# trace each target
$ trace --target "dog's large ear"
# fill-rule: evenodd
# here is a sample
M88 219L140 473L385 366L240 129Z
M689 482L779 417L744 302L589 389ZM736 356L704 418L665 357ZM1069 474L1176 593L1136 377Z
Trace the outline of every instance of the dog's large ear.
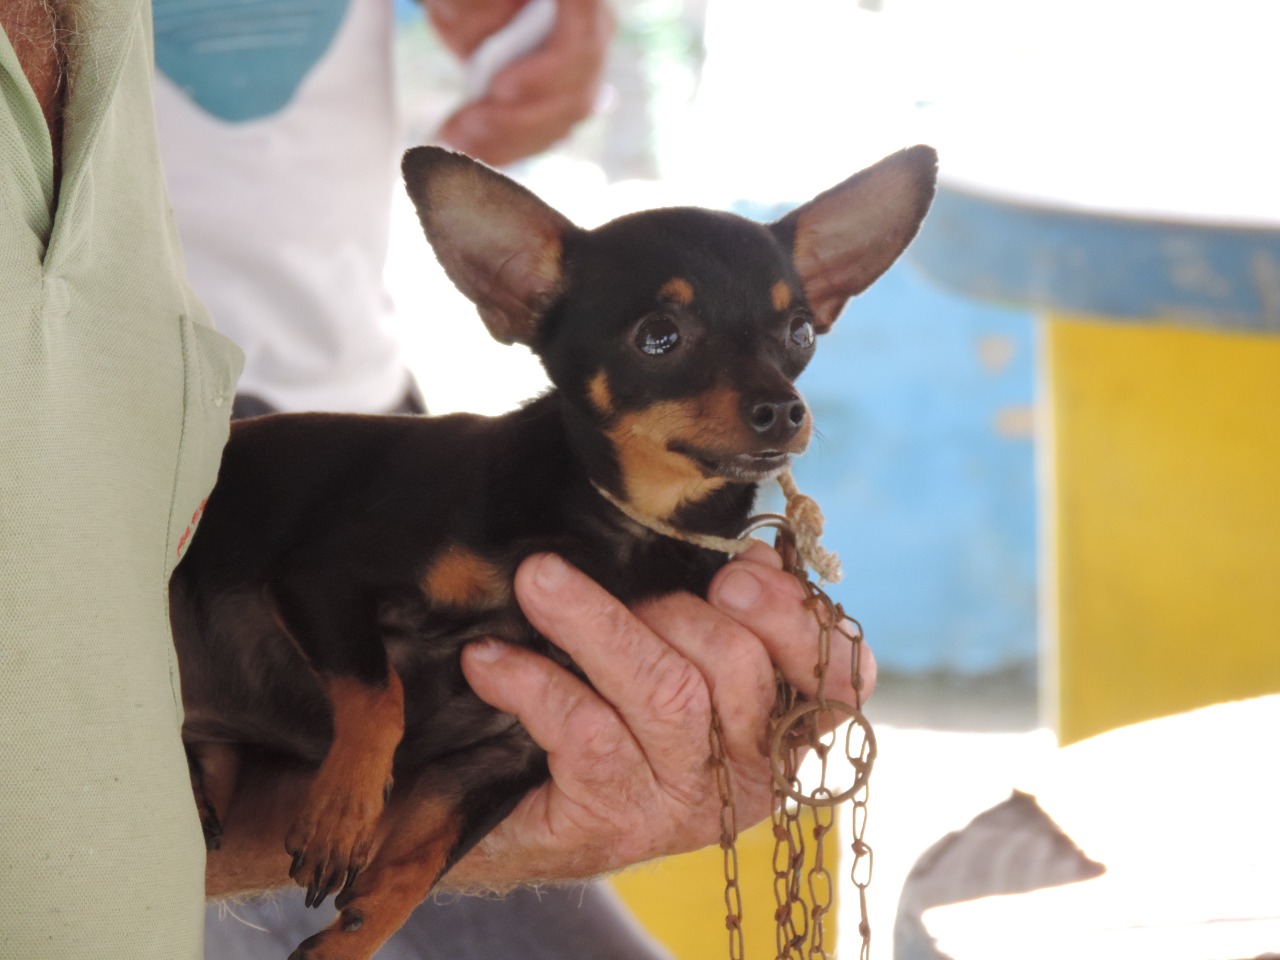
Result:
M428 240L450 280L475 304L492 337L504 343L532 343L541 316L561 291L563 238L577 227L526 189L496 171L464 155L433 147L416 147L406 153L401 164L406 185Z
M826 332L836 320L848 298L863 291L891 265L913 239L931 203L936 187L937 155L931 147L919 145L901 151L856 174L771 225L776 236L790 249L819 333Z

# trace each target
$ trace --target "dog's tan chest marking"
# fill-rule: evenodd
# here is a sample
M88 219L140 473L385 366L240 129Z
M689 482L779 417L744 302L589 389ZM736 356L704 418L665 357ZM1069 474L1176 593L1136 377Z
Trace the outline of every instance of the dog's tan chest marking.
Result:
M430 565L421 580L421 589L428 601L434 605L456 609L479 610L501 606L509 600L510 594L509 578L500 567L464 547L454 544L446 548Z
M707 477L689 458L670 449L670 443L683 441L698 446L707 446L736 425L733 394L725 390L686 400L662 402L639 411L617 415L606 372L601 370L587 384L587 398L597 412L611 422L606 431L616 452L626 500L647 515L666 518L683 504L697 501L723 486L724 480Z
M645 514L666 520L681 506L699 501L724 486L727 481L719 477L707 477L695 461L671 448L682 445L707 450L732 451L735 437L741 436L742 426L737 410L739 396L730 389L720 388L686 400L660 402L637 412L622 415L608 433L617 453L627 501Z

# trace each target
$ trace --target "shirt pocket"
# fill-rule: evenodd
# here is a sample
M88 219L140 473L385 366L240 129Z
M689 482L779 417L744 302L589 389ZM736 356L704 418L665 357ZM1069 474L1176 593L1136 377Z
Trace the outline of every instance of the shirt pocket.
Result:
M180 321L185 373L184 410L174 495L169 526L169 546L165 575L166 582L187 548L216 479L223 449L229 434L229 422L236 383L243 365L243 354L233 342L209 326L184 315Z

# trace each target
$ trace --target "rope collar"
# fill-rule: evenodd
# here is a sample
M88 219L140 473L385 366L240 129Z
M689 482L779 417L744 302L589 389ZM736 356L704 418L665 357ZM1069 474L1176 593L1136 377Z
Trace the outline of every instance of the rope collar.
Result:
M821 510L813 499L799 492L789 471L784 471L777 476L777 481L786 499L786 515L795 536L797 551L802 562L816 573L820 579L828 583L838 582L842 575L840 559L818 543L825 522ZM702 548L734 556L747 550L755 541L747 537L728 538L682 530L660 519L640 512L593 481L592 485L596 492L633 522L657 534Z
M706 549L733 555L743 552L751 546L753 541L747 538L728 538L694 532L684 531L658 518L642 513L629 504L616 497L600 485L592 481L592 486L601 496L631 520L644 528L669 538L684 542Z

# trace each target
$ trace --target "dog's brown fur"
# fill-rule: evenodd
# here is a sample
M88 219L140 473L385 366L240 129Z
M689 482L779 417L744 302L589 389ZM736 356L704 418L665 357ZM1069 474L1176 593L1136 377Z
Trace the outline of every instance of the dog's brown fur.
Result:
M214 897L299 881L313 905L338 892L339 918L300 947L294 958L368 958L451 866L548 774L545 755L513 719L488 707L467 688L458 661L464 644L491 634L573 665L533 629L514 600L512 581L517 564L534 552L556 551L626 603L681 590L703 593L725 556L656 534L623 515L598 489L645 515L693 532L734 537L749 515L757 482L779 472L809 441L811 417L792 385L845 303L888 267L913 236L933 194L935 157L921 146L887 158L767 227L724 213L688 208L647 211L585 232L503 176L463 157L427 147L408 152L403 169L427 235L450 277L474 302L495 338L528 344L542 360L556 389L504 417L383 418L318 414L263 417L234 426L217 485L171 590L187 715L185 730L211 845L208 892Z

